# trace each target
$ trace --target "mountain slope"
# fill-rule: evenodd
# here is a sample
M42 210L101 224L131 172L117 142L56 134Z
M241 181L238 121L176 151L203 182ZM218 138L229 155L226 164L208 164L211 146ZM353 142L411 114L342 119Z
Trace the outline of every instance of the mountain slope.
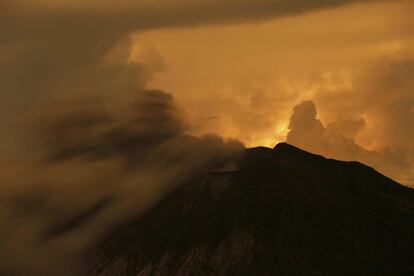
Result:
M372 169L357 162L345 162L328 159L301 150L287 144L279 144L275 149L261 148L249 149L240 164L240 170L229 172L216 172L183 186L172 193L142 217L133 220L109 234L89 256L89 273L100 275L408 275L414 275L414 191L395 182Z

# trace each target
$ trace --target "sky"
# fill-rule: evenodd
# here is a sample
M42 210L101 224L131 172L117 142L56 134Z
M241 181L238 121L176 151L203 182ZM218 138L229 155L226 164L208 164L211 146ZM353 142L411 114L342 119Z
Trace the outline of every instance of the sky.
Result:
M177 186L216 169L233 167L245 147L272 146L284 141L329 158L361 161L405 185L414 186L414 22L414 1L408 0L161 0L52 0L2 0L0 4L0 188L0 264L0 274L81 275L81 255L105 233L123 221L148 209Z
M313 101L317 113L316 117L325 128L334 124L336 138L330 137L332 147L323 149L315 143L294 141L299 147L334 158L359 160L406 184L414 183L413 163L413 83L411 76L413 71L414 23L411 17L414 5L411 0L373 1L368 0L258 1L239 0L219 1L162 0L157 2L124 0L89 1L7 0L2 2L0 22L0 51L1 125L2 149L8 157L27 152L21 149L27 146L33 117L52 99L94 94L111 102L128 101L131 91L147 88L163 90L171 94L186 116L188 132L194 135L213 133L226 138L237 139L249 147L260 146L273 146L279 142L289 140L290 120L295 106L307 101ZM381 157L364 158L337 144L346 137L348 142ZM389 159L401 158L398 165Z
M159 29L133 33L132 59L150 61L151 58L164 66L149 83L149 87L157 87L171 92L185 109L192 123L194 133L213 132L223 136L239 139L250 147L263 145L272 147L278 142L287 141L306 149L335 159L356 160L369 164L389 176L407 185L414 185L413 159L414 117L414 85L413 76L414 23L410 16L414 6L412 1L355 1L351 3L342 2L321 8L316 6L305 11L274 18L260 18L246 22L231 22L227 24L209 24L184 28ZM312 101L317 113L315 117L327 129L315 135L304 125L300 132L303 139L289 139L290 121L295 106L306 101ZM329 143L329 147L321 145Z
M412 3L394 1L392 2L364 3L342 6L338 8L318 10L299 15L261 22L255 22L248 24L234 24L150 31L134 34L135 47L133 55L139 59L140 52L151 51L159 53L163 58L165 69L156 76L150 85L171 91L182 101L195 122L220 131L223 134L237 137L249 145L274 144L274 139L282 139L288 123L290 111L295 103L311 99L316 101L316 94L323 93L327 95L336 93L322 90L324 85L337 90L342 89L352 90L352 74L367 67L369 63L398 54L404 55L403 51L409 52L412 45L413 24L408 11ZM335 110L336 114L327 114L325 105L319 114L328 122L343 114L346 110ZM207 123L202 120L216 116ZM338 99L335 104L344 104Z

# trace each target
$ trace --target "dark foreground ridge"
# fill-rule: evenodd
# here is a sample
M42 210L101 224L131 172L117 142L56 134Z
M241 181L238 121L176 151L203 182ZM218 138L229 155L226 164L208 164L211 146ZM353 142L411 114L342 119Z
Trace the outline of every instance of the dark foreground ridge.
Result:
M329 275L414 275L414 191L399 184L358 162L346 162L329 159L303 151L287 144L279 144L274 149L264 148L249 149L241 162L240 170L229 172L215 172L204 178L177 189L144 216L136 219L114 231L91 254L88 273L103 275Z

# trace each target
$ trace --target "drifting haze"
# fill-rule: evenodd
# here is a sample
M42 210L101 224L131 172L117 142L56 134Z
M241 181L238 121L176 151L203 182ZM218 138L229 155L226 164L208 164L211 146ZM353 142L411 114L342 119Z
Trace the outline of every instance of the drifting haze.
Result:
M0 273L7 275L79 275L84 267L79 258L104 234L129 218L141 214L176 187L196 177L200 177L228 162L233 162L241 154L243 147L239 142L224 142L220 137L211 135L197 138L185 134L185 123L179 110L175 107L172 96L161 91L137 90L126 101L114 108L98 98L83 97L59 102L48 103L47 113L34 115L37 119L32 122L32 139L36 139L37 157L30 161L25 160L12 164L3 164L0 173L1 190L0 222L2 226L0 244Z
M284 140L333 157L364 161L407 183L413 179L413 79L413 57L408 54L412 48L411 1L352 1L338 0L292 1L288 0L256 1L237 0L227 1L69 1L7 0L0 3L0 146L5 160L0 173L2 239L0 243L0 274L78 274L67 269L77 267L78 258L101 234L128 217L140 214L176 186L236 158L243 148L239 142L226 141L210 133L240 140L250 146L264 144L269 145Z

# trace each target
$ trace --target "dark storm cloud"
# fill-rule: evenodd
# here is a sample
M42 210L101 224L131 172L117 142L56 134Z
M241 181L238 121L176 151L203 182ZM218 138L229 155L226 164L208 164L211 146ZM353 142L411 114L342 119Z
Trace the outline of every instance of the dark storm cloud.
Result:
M36 38L53 34L61 37L75 31L106 33L110 32L119 33L135 30L139 30L163 27L169 27L221 23L257 21L309 12L320 9L330 8L352 3L365 2L373 2L377 0L316 0L308 1L272 0L268 1L234 0L227 1L209 0L197 1L183 0L179 1L165 0L155 2L151 1L134 1L130 0L116 1L51 1L19 0L5 0L2 5L2 17L0 31L2 39L12 40L22 38Z

